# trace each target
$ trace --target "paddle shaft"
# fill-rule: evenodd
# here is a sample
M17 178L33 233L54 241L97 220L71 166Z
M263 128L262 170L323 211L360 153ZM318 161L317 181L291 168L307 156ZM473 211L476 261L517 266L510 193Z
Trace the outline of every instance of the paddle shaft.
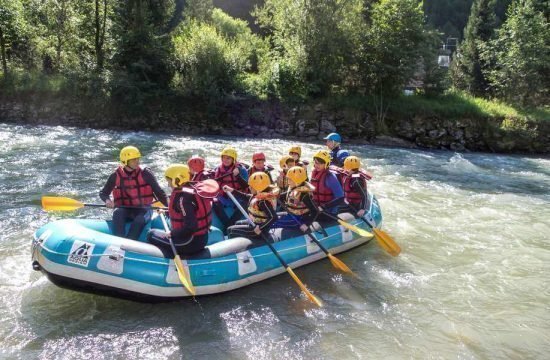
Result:
M168 209L166 207L148 206L116 206L113 208L117 208L136 209L147 209L160 210L164 210ZM81 205L88 207L107 207L106 204L94 204L84 203Z

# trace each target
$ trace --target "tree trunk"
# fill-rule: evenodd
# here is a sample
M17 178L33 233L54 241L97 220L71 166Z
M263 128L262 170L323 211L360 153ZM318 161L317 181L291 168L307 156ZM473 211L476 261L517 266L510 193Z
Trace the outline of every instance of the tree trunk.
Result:
M5 41L4 37L1 26L0 29L0 43L2 62L2 66L4 74L5 76L8 72L7 61L6 56Z

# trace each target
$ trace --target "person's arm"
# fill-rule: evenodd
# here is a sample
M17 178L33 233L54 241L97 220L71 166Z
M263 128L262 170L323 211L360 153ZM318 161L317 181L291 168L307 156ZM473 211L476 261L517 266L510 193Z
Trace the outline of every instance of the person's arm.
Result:
M112 192L115 186L116 182L116 174L114 171L109 177L103 188L100 190L99 195L100 199L104 202L105 202L110 199L110 195Z
M183 228L171 231L172 238L176 237L183 238L189 237L193 233L197 230L198 226L198 222L196 217L196 213L193 196L186 196L182 193L176 200L175 198L176 203L172 206L176 206L176 210L180 211L184 214L185 220L185 225Z
M248 171L242 166L240 166L238 167L239 171L239 175L236 176L236 179L243 188L244 189L246 189L248 186Z
M306 206L309 210L309 212L303 215L302 216L302 222L308 226L309 227L317 217L319 213L319 211L316 205L310 192L304 192L303 194L302 192L301 200Z
M267 220L262 224L258 226L261 230L265 229L269 229L274 222L278 220L278 216L275 210L272 206L270 202L263 200L265 201L260 201L258 205L261 211L262 211L266 214Z
M155 196L164 206L168 206L168 200L167 196L165 192L160 186L151 170L149 168L145 168L144 170L143 168L143 175L144 179L152 188Z
M344 205L344 192L342 187L336 176L332 173L329 173L326 177L325 183L328 188L330 188L333 194L334 198L333 200L325 204L323 207L328 209L333 208L337 206Z

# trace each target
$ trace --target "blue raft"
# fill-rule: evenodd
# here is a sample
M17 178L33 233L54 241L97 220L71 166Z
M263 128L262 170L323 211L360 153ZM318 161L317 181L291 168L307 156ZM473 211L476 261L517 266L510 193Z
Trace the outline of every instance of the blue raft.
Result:
M139 242L111 235L111 222L103 220L67 219L47 223L35 232L32 248L33 269L42 271L55 285L75 290L96 293L140 301L151 302L175 300L191 296L181 284L173 260L164 257L159 249L143 240L148 228L163 228L159 217L154 217L142 234ZM224 239L223 233L213 225L210 230L208 246L201 252L182 261L188 270L197 295L215 294L236 289L286 272L267 245L261 241L244 238ZM307 236L302 235L299 230L272 229L272 237L275 241L274 246L285 261L294 268L323 259L325 255L317 245ZM337 224L320 228L318 224L314 224L316 237L333 255L367 243L372 239L361 237ZM383 219L378 202L372 194L368 214L379 227ZM356 219L348 213L338 215L348 222L367 230L371 230L363 221Z

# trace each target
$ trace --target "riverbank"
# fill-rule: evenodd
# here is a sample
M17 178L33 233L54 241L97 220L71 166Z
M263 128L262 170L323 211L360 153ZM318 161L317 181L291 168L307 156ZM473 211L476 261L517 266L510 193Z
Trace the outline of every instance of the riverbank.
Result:
M458 95L450 95L434 98L411 96L388 100L383 99L381 107L378 99L358 98L326 99L299 105L290 105L275 101L264 101L255 99L232 97L215 104L203 104L179 98L164 99L150 104L140 112L125 112L112 104L88 99L77 99L67 95L36 93L0 96L0 121L7 123L74 126L100 129L143 130L198 135L213 135L297 139L309 141L322 139L326 134L336 131L342 134L347 142L416 148L507 153L550 154L550 122L548 111L521 112L505 105Z

